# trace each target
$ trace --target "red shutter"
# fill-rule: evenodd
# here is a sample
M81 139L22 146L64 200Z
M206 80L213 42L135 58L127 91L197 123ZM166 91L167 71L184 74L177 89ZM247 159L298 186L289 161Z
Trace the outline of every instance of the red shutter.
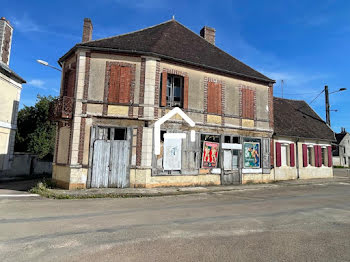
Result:
M189 84L189 80L188 76L185 76L184 79L184 87L183 94L184 92L183 96L184 98L183 103L183 107L184 109L188 109L188 94Z
M277 142L276 143L276 166L279 167L281 166L281 143Z
M126 103L126 104L130 103L130 98L131 80L131 68L129 67L121 67L120 70L119 89L119 103Z
M167 86L167 72L162 72L162 80L161 97L161 106L165 107L166 106L166 102Z
M319 155L318 146L316 145L314 145L314 149L315 161L315 167L319 167Z
M332 150L331 146L327 146L328 154L328 167L332 167Z
M119 102L119 80L120 70L120 66L116 65L112 65L110 69L109 87L108 98L108 102L117 103Z
M292 142L292 144L290 144L290 166L293 167L295 166L295 146Z
M305 144L302 145L303 159L303 166L306 167L308 166L308 154L307 145Z

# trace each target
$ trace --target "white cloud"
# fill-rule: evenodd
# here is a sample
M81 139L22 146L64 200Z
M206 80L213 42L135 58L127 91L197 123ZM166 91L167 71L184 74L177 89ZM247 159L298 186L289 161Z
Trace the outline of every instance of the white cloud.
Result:
M34 21L26 15L25 15L21 17L12 17L10 20L10 21L13 25L15 29L21 32L38 32L42 31L39 25Z
M38 79L33 79L31 80L30 80L27 84L31 86L33 86L37 88L45 90L48 89L44 86L45 84L46 83L42 80Z

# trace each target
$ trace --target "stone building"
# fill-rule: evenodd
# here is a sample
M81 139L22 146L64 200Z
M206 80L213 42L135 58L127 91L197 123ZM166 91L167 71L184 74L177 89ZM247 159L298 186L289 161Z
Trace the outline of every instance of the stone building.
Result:
M312 109L305 101L285 99L274 97L274 122L273 149L275 153L274 167L274 180L304 179L311 178L324 178L333 176L332 159L332 145L335 141L334 133L330 128Z
M17 118L18 106L23 83L27 82L9 68L9 64L11 51L12 37L13 29L9 21L2 17L0 20L0 94L1 92L0 101L0 175L6 173L11 167L13 156Z
M344 129L346 128L342 128L340 133L335 133L336 139L336 145L334 145L333 150L333 162L335 166L350 167L350 134Z
M92 22L85 18L82 41L70 49L59 61L63 71L60 97L54 109L54 115L57 122L57 137L53 168L53 178L59 186L69 189L91 187L140 187L214 185L273 180L273 153L270 148L273 131L273 81L215 46L215 29L206 26L197 34L176 21L172 20L134 32L92 41Z

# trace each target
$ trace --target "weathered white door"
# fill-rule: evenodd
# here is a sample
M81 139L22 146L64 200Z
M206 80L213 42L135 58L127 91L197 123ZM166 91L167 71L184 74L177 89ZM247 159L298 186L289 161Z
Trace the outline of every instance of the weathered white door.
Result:
M94 148L93 163L92 172L91 187L98 188L108 187L109 168L110 156L110 141L100 140L96 140L94 143Z
M126 129L114 128L105 128L99 127L95 130L97 140L93 141L93 150L91 174L91 180L90 187L94 188L111 187L116 187L121 188L128 187L130 182L129 177L130 149L130 131Z
M111 141L110 166L109 182L108 185L110 187L124 188L129 186L128 166L129 161L130 143L124 140L114 140L116 141Z

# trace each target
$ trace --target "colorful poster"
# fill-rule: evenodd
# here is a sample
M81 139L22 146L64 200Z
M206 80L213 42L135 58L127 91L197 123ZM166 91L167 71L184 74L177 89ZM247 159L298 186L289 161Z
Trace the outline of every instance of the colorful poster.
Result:
M217 166L219 147L219 143L211 142L204 141L203 146L202 164L202 168L214 168Z
M244 145L244 167L247 168L260 168L260 143L256 142L245 142Z
M182 139L180 138L165 138L164 141L164 160L163 158L164 164L164 170L181 170L181 151Z

